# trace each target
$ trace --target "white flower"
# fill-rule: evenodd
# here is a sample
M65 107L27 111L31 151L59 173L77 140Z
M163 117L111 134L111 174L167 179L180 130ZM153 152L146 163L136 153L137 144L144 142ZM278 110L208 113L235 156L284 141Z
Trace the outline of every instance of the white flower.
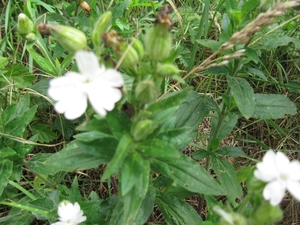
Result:
M55 106L55 110L59 113L63 113L67 119L75 119L81 116L85 112L89 99L89 101L96 112L105 117L107 111L111 111L114 107L116 102L120 100L122 96L122 91L118 88L123 85L124 81L120 73L113 69L106 69L98 64L98 59L94 53L85 51L78 51L75 55L76 62L80 73L70 71L63 76L54 79L50 81L50 86L48 90L48 95L56 101Z
M265 200L270 200L270 204L274 206L278 205L284 197L286 189L298 200L300 201L300 165L299 161L290 162L286 155L281 152L274 153L273 151L269 150L264 156L262 162L257 163L257 169L254 173L255 177L263 181L268 183L265 187L263 193Z
M64 201L60 203L58 209L59 221L51 224L52 225L76 225L82 222L86 221L86 216L83 216L83 212L80 208L79 204L76 201L73 206L73 204L67 201Z

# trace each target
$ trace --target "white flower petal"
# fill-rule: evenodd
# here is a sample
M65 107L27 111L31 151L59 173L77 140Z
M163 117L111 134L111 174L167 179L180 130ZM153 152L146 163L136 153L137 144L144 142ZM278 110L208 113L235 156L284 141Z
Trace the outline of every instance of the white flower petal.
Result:
M88 88L87 93L91 104L97 113L98 113L103 116L107 115L106 114L106 111L111 111L114 107L116 102L120 100L122 96L121 90L117 88L109 86L111 85L105 81L107 80L98 79L98 80L89 85Z
M287 190L291 193L293 197L299 201L300 201L300 182L294 181L288 181L287 188Z
M73 96L77 91L82 89L83 77L79 74L73 72L69 72L64 75L64 76L56 78L50 81L50 85L48 91L48 95L53 99L57 101L63 98L68 98L68 96Z
M269 183L268 183L264 189L263 194L265 200L270 200L270 204L274 206L278 205L281 201L283 198L285 194L285 186L281 183L278 181L274 181Z
M117 71L113 69L108 69L101 75L101 79L105 79L107 81L105 82L111 83L109 84L113 87L119 87L123 86L124 82L122 75Z
M83 74L88 75L86 76L91 76L100 69L100 68L97 56L92 52L84 51L77 51L75 55L76 60L79 71ZM104 71L104 68L101 70Z
M105 68L99 66L98 59L94 53L85 51L78 51L75 56L80 73L72 72L67 72L64 76L51 80L48 92L49 96L56 101L55 106L55 110L59 113L63 113L67 119L75 119L81 116L85 111L89 100L96 112L105 117L107 111L111 111L114 107L116 102L120 100L122 96L122 91L119 89L124 83L122 76L119 72L113 69L104 70Z
M60 203L58 209L59 221L51 225L76 225L86 220L86 216L83 216L83 212L80 208L79 204L77 202L73 205L72 203L65 201L64 201Z
M297 181L300 181L300 162L298 161L294 161L290 163L289 170L289 175L290 179Z

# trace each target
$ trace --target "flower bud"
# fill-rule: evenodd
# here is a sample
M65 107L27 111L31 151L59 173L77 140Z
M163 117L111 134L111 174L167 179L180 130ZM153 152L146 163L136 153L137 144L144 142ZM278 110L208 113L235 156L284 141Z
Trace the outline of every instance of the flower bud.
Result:
M24 34L24 35L28 34L32 32L34 27L33 26L33 22L23 13L22 13L18 15L18 31L20 34Z
M121 68L126 69L131 69L135 68L139 61L139 57L137 52L132 46L128 46L128 44L124 42L120 42L120 51L115 51L115 56L118 61L122 56L123 58L123 54L126 54L121 64Z
M51 33L56 39L59 44L67 50L71 52L75 52L79 50L85 49L87 46L87 39L85 34L81 31L75 28L71 27L58 25L58 26L47 25L47 26Z
M144 120L137 122L138 123L134 125L131 132L134 139L134 140L138 141L142 141L146 139L149 135L153 133L153 132L157 127L158 126L154 124L152 120L145 119L147 120Z
M95 22L94 28L92 32L92 39L94 46L98 46L101 44L102 40L102 35L103 33L108 31L111 25L112 19L112 13L111 11L107 11L100 17L99 18L96 23Z
M144 47L142 43L139 39L132 38L131 41L133 41L132 47L135 49L140 59L142 59L144 55Z
M37 39L36 34L32 33L30 33L25 36L26 41L29 41L27 42L32 43Z
M169 76L177 75L179 73L179 69L174 64L168 63L162 63L164 64L159 64L157 70L158 75L165 77L171 77Z
M145 37L145 47L148 54L152 59L153 60L157 61L161 61L168 57L171 49L172 39L171 34L167 25L159 23L153 27L149 30Z
M144 80L139 83L135 89L135 94L136 100L142 103L147 104L145 103L150 103L156 100L158 96L159 92L155 84L152 80Z

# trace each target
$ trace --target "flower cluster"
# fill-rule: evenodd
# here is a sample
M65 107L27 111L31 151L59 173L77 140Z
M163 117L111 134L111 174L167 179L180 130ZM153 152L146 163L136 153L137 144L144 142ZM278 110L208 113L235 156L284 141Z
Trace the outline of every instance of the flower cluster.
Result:
M96 112L104 117L107 111L111 111L114 107L116 102L120 100L122 96L121 88L124 83L122 76L119 72L113 69L106 69L99 65L98 58L94 53L85 51L78 51L75 55L76 62L80 73L69 71L63 76L54 79L50 81L50 86L48 90L49 96L56 101L55 106L55 110L59 113L63 113L67 119L75 119L80 117L84 113L87 108L88 102L89 101Z
M257 170L255 170L254 174L257 179L267 182L267 184L264 189L263 194L265 200L270 201L270 204L274 206L278 205L284 197L286 189L298 200L300 200L300 161L294 161L290 162L286 155L281 152L274 153L274 152L270 150L264 156L262 162L257 163Z
M59 204L58 211L59 221L51 224L52 225L76 225L81 223L82 222L86 221L86 216L83 216L83 212L80 208L79 204L76 202L73 204L67 201L64 201Z

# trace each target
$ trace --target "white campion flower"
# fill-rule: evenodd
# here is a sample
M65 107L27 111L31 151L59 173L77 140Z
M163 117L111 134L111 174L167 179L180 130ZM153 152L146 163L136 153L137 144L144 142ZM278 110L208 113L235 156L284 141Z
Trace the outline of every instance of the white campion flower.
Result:
M120 88L124 83L122 76L119 72L114 69L106 69L102 66L99 65L98 58L94 53L86 51L78 51L75 55L76 62L80 73L69 71L63 76L54 79L50 81L50 86L48 90L48 93L51 98L56 101L55 106L55 110L59 113L64 113L65 117L71 120L80 117L85 111L89 100L92 106L97 113L105 117L107 111L111 111L114 107L116 102L121 99L122 95Z
M82 222L86 221L86 216L83 216L83 212L80 208L79 204L76 202L73 204L67 201L64 201L60 203L58 207L58 211L59 221L51 224L52 225L77 225L81 223Z
M266 201L270 200L270 204L274 206L278 205L284 197L286 189L293 195L293 197L300 201L300 161L294 161L290 162L287 156L281 152L275 153L269 149L264 156L262 162L257 163L257 170L255 170L254 174L256 178L263 181L267 183L263 191L263 195Z

